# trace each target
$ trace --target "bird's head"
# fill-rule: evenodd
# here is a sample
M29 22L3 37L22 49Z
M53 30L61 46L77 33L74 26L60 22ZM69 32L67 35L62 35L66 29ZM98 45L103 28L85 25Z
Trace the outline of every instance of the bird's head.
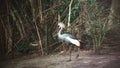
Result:
M61 28L65 28L65 24L61 22L59 24L58 22L58 27Z

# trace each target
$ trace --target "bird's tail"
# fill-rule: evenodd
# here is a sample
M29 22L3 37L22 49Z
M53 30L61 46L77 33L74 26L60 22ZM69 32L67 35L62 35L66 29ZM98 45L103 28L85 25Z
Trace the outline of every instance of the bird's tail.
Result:
M80 49L83 49L85 46L86 45L84 41L80 40L79 39L80 45Z

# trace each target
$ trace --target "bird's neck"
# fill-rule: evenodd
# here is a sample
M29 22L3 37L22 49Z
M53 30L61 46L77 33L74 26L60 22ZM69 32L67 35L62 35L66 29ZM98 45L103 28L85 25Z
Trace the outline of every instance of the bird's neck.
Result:
M58 36L61 36L62 34L63 27L62 29L61 27L58 33Z

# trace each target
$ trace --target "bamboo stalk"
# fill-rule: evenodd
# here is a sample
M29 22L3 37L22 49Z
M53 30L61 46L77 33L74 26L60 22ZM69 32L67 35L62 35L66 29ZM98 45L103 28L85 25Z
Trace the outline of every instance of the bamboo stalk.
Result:
M43 23L43 18L42 9L42 5L41 0L40 0L39 4L40 3L39 9L39 13L40 15L39 14L40 19L40 23Z
M37 25L35 21L34 24L35 22L35 26L36 28L39 41L38 45L39 44L41 48L42 55L44 55L43 47L42 46L41 38Z
M70 22L71 12L71 6L73 2L73 0L71 0L69 5L69 9L68 20L68 25L67 23L68 27L70 26Z
M32 16L33 20L32 18L34 25L35 23L35 27L37 31L38 41L39 39L38 43L41 49L41 52L43 56L44 54L44 53L42 45L41 38L38 27L36 22L36 18L34 5L32 0L29 0L30 2L32 13L33 18ZM38 47L38 49L39 49L39 48Z

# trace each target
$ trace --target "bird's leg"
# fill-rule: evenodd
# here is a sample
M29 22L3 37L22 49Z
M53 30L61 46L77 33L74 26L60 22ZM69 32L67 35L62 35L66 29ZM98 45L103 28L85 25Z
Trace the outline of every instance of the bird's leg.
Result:
M80 53L80 49L79 46L77 51L79 51L77 53L76 58L78 58Z
M63 42L63 55L67 54L66 53L65 44Z
M70 44L69 52L69 56L70 56L68 61L71 61L71 56L72 50L72 46Z

